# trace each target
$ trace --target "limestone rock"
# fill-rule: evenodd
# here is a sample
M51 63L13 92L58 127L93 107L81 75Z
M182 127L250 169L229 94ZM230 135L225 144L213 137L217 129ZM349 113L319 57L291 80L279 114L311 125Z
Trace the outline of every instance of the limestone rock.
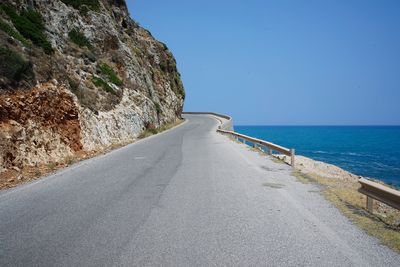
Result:
M125 1L98 0L88 1L56 0L52 1L34 0L3 0L0 5L0 62L0 109L0 170L14 166L21 168L27 165L36 166L41 163L58 162L82 150L99 150L111 145L123 143L133 140L150 124L157 126L180 119L184 98L184 89L176 65L176 61L166 45L154 39L150 33L130 18ZM27 34L25 29L17 23L16 18L28 19L36 31Z

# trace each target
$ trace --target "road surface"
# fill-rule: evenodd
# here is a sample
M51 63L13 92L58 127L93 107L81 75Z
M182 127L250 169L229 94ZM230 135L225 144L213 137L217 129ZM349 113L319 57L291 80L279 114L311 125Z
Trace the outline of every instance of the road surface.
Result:
M290 175L290 167L277 163L215 132L219 121L207 116L186 115L187 123L171 130L109 153L77 164L48 177L13 189L0 192L0 266L399 266L400 256L354 226L318 193L315 185L303 185Z

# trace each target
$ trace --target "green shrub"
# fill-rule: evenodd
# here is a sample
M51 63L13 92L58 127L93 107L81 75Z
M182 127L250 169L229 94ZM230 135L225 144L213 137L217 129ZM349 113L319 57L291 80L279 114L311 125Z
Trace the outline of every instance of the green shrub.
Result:
M0 77L5 77L9 80L13 82L17 82L25 78L33 77L32 64L28 61L24 60L21 55L14 51L4 47L0 47Z
M105 63L102 63L99 68L102 74L105 75L110 82L118 86L122 86L123 85L123 81L122 81L111 67Z
M177 76L175 76L173 80L173 84L172 86L173 90L176 94L180 94L184 100L185 98L185 91L182 82L180 78L180 74L178 72Z
M60 0L67 5L71 6L76 9L79 10L84 13L87 13L88 10L99 11L100 9L100 4L98 0Z
M23 37L29 39L36 45L42 48L46 54L50 54L54 52L54 51L44 32L44 26L42 17L40 13L32 9L27 10L23 11L19 15L13 7L6 5L1 5L0 8L9 16L15 27Z
M94 63L94 61L95 63L97 59L96 54L91 51L86 51L84 54L85 57L90 60L90 62Z
M167 70L167 64L165 62L161 62L160 65L161 70L164 72L168 71Z
M38 12L32 9L27 9L29 10L24 10L21 12L21 16L26 18L34 24L37 28L41 30L45 30L45 24L44 26L42 15Z
M180 93L182 96L183 100L185 100L186 95L185 91L183 87L179 87L182 89L180 89Z
M92 81L95 86L103 88L106 92L116 95L116 93L112 87L105 81L102 79L97 77L93 77L92 80Z
M67 80L70 86L71 91L76 92L78 91L79 87L79 83L72 78L68 77L67 76Z
M69 33L68 35L69 35L70 40L76 44L81 47L85 47L85 46L90 49L92 47L89 41L85 36L85 35L81 33L81 32L76 29L72 29Z
M160 132L157 128L153 123L145 122L145 128L143 132L137 137L140 138L145 138L159 133Z
M21 43L27 47L31 46L30 45L29 41L24 38L20 33L16 31L7 23L0 19L0 29L2 30L10 36L16 39L21 42Z
M153 102L153 103L155 107L157 114L160 114L162 111L159 103L158 103L154 101Z
M160 43L164 50L165 51L169 50L166 44L162 42L160 42Z
M67 77L67 81L70 87L70 91L75 94L80 104L81 103L84 107L85 101L84 94L83 90L80 89L80 85L79 81L78 81L71 77Z

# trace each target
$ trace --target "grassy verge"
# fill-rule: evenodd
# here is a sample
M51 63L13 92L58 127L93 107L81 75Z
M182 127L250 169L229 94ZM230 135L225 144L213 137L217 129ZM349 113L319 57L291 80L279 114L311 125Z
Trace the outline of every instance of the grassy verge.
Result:
M313 174L305 173L296 170L291 173L301 182L307 184L312 183L321 186L323 196L332 203L347 217L359 227L364 230L369 234L379 239L382 243L400 253L400 212L390 208L381 203L374 201L374 214L371 214L365 209L366 197L357 191L359 185L357 181L336 179L328 178Z
M162 132L172 128L179 125L179 124L183 123L183 120L178 120L178 121L165 124L160 127L156 128L148 128L143 131L139 136L138 138L142 139L148 137Z
M274 156L270 155L270 158L273 162L281 164L286 164L284 161Z

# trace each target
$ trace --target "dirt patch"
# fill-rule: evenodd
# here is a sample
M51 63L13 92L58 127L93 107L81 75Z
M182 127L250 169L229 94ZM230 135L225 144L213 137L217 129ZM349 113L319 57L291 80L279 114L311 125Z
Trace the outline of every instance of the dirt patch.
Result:
M79 121L78 110L70 94L67 93L66 90L60 89L51 84L45 84L40 86L36 87L29 91L19 91L12 93L4 93L0 95L0 127L3 132L9 133L14 126L25 127L29 122L51 130L59 134L64 142L75 151L82 150L81 137L81 131Z
M82 151L78 151L74 156L65 158L62 162L52 162L45 164L38 164L35 166L25 166L22 168L14 167L10 169L7 169L0 174L0 190L5 189L12 188L22 183L24 183L38 179L55 172L59 170L72 165L80 161L90 158L99 154L99 152L93 151L88 152Z

